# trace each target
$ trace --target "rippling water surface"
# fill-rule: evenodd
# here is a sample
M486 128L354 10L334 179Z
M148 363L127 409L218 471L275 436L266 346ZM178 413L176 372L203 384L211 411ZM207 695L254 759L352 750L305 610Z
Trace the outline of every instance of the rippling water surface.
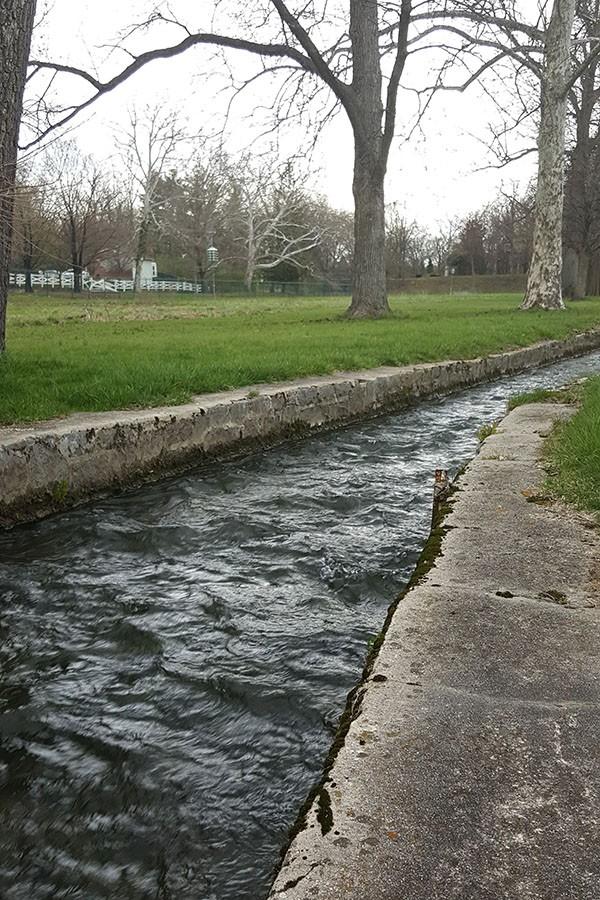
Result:
M410 575L428 531L433 470L439 466L455 470L476 451L476 428L503 413L508 394L533 387L556 386L600 369L600 353L428 403L391 417L211 468L86 507L0 537L0 897L15 900L122 898L172 900L260 900L266 895L279 850L301 802L318 775L347 693L360 675L369 638L380 629L387 608Z

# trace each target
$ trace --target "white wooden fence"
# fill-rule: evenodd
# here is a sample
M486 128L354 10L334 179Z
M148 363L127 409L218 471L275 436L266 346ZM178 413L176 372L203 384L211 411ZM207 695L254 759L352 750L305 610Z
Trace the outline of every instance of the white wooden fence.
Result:
M84 273L82 279L83 290L87 292L108 293L120 293L133 291L134 283L132 279L94 279L88 273ZM55 271L31 273L31 284L35 287L41 287L72 290L74 286L74 275L72 271L61 272ZM203 284L185 281L150 280L141 282L142 291L203 293ZM10 286L24 287L26 283L26 275L22 273L10 273Z

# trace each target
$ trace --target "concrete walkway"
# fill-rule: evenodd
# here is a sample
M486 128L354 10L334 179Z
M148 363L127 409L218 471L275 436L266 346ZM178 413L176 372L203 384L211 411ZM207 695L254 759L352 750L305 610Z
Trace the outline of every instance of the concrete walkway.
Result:
M295 900L318 898L325 900L501 900L600 900L600 535L587 518L535 499L543 474L538 463L543 439L558 417L570 414L566 406L535 404L511 412L461 478L444 523L442 551L433 568L399 603L374 668L354 702L352 725L301 831L289 851L271 896Z

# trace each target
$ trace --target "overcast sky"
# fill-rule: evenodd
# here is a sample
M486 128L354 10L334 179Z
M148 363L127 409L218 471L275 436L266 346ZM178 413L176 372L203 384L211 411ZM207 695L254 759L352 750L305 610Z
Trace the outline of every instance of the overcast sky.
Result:
M398 135L390 160L387 200L403 207L408 217L432 226L449 218L473 211L513 182L525 183L535 172L535 156L530 156L506 169L480 169L494 160L485 148L490 123L499 113L478 87L464 94L445 93L438 95L420 133L415 134L409 143L403 138L413 122L414 100L408 92L400 95ZM176 59L150 64L130 81L82 115L73 134L84 150L110 159L115 147L114 127L126 121L129 107L163 101L179 110L193 132L208 132L220 129L228 102L225 73L209 61L207 49L199 47ZM126 59L120 51L110 57L108 48L120 31L147 15L151 4L144 0L50 0L37 35L36 52L58 61L115 72ZM352 139L344 115L340 113L325 131L316 147L314 189L326 194L335 206L351 209ZM260 85L235 103L228 121L227 146L235 153L255 141L264 118L252 111L263 101ZM284 151L290 152L307 145L307 134L292 128L283 139ZM430 80L424 53L408 74L413 83ZM238 73L251 72L254 63L243 53L229 56ZM153 33L155 42L173 43L174 33L166 27ZM182 0L182 8L213 7L213 0Z

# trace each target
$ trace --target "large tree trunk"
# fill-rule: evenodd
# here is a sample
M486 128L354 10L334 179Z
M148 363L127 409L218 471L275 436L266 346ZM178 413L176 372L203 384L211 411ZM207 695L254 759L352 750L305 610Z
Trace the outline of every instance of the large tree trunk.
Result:
M73 266L73 272L74 276L73 285L73 291L78 294L83 292L83 267L79 262L75 262Z
M352 301L347 314L355 318L385 316L390 310L386 290L385 247L385 215L384 188L387 160L382 131L383 115L381 59L380 60L378 2L366 3L362 0L350 0L350 34L353 52L353 83L355 103L352 119L355 144L355 162L353 188L355 204L355 236Z
M565 296L575 300L584 299L588 293L588 278L590 270L590 255L585 248L578 250L568 246L565 251L565 255L563 273L563 292Z
M584 299L587 295L588 279L590 267L590 256L586 250L582 250L578 257L577 276L575 290L573 296L574 299Z
M590 260L590 265L588 275L587 294L594 297L600 295L600 258L598 254L595 254Z
M576 140L570 156L569 169L566 182L563 230L564 258L563 289L565 296L580 300L586 296L592 238L594 185L592 123L597 100L596 85L598 65L593 61L580 78L580 93L571 101L576 121Z
M71 219L71 230L70 234L71 252L71 266L73 273L73 293L81 293L82 287L82 275L79 263L80 256L77 243L75 227L73 219Z
M566 246L564 252L562 279L563 296L571 298L575 296L577 289L579 260L577 252L573 246Z
M568 76L570 71L570 42L575 10L575 0L555 0L547 35L545 61L541 92L541 120L539 138L539 165L535 215L533 251L526 292L521 309L564 309L562 294L562 236L564 193L564 166Z
M347 315L354 317L377 317L387 314L390 310L387 298L385 262L385 221L384 176L370 154L364 156L357 150L353 187L355 204L354 230L355 238L352 302Z
M6 311L8 296L12 227L19 127L22 112L23 96L36 4L35 0L3 0L0 4L0 353L5 349Z

